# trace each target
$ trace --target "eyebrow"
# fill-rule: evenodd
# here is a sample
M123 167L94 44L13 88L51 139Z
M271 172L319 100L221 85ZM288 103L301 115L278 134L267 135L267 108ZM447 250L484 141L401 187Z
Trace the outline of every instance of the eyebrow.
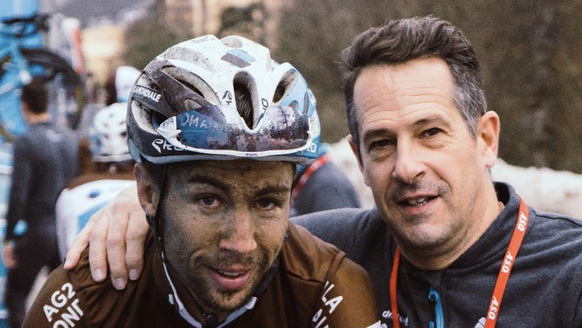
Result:
M197 175L193 175L195 176L190 177L188 183L196 183L207 184L219 189L228 194L230 188L228 185L217 179L213 177L207 176ZM275 193L290 193L291 189L282 185L271 185L258 190L257 196L262 196Z
M287 187L281 186L269 186L267 187L259 190L257 194L258 197L270 194L277 194L290 193L291 189Z
M434 114L427 117L421 119L413 123L413 127L416 128L426 125L427 125L433 122L441 122L447 126L450 126L450 120L447 119L441 115L435 114Z
M212 185L212 186L222 190L226 192L229 189L227 185L221 181L215 178L209 176L197 175L192 175L188 180L189 183L196 183Z
M414 129L433 123L431 122L441 122L450 128L450 121L441 115L436 114L432 114L427 117L424 117L411 124ZM392 136L396 135L391 129L383 127L380 128L374 129L368 131L364 134L362 139L364 144L370 139L379 136L385 136L387 135Z
M392 132L392 130L385 128L378 128L376 129L370 130L366 132L363 136L362 140L364 144L366 144L368 140L374 138L378 136L384 136L388 135L392 136L396 134Z

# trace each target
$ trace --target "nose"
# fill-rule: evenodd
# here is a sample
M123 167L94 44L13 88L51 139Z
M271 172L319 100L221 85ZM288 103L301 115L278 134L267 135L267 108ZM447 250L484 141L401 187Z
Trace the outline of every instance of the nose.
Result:
M252 252L258 247L255 238L255 230L251 213L247 209L243 210L242 209L235 212L231 218L226 220L223 227L223 232L219 244L220 249L226 250L242 254L246 254Z
M397 148L397 151L394 168L392 174L393 178L407 184L411 184L424 173L425 167L423 163L423 157L422 153L415 149L410 142L399 140Z

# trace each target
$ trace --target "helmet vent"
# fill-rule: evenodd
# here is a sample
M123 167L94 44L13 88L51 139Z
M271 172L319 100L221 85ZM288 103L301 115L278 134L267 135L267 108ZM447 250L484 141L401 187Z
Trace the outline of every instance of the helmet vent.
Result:
M184 105L185 105L187 110L198 108L204 105L203 103L195 101L198 99L192 99L188 98L187 100L186 98ZM178 81L187 87L187 88L195 93L200 96L200 98L204 99L204 96L202 92L195 86L191 84L187 81L178 79Z
M273 103L275 104L282 100L284 93L285 95L286 87L286 86L281 83L279 83L276 88L273 98Z
M258 118L259 111L254 110L260 108L259 101L257 98L257 92L255 82L252 76L247 71L240 71L234 76L233 81L234 98L236 103L236 107L239 114L249 129L254 129L254 123Z
M179 113L179 110L180 108L174 97L173 97L171 93L164 89L163 91L162 89L162 94L165 100L170 106L175 111L173 112Z
M276 88L273 98L273 104L277 104L285 98L291 91L296 82L298 77L298 73L293 70L289 70L282 76Z
M254 128L253 124L254 118L253 108L252 95L246 83L234 82L234 88L235 98L237 111L248 127Z

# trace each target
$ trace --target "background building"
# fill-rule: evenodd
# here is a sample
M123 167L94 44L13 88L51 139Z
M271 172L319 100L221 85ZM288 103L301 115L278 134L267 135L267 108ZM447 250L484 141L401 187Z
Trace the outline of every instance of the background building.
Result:
M209 34L221 34L227 31L234 24L244 23L245 18L251 18L249 22L255 25L247 36L271 48L276 46L276 30L281 8L283 5L281 1L273 0L165 0L166 12L166 19L169 28L180 34L189 34L194 37ZM236 18L242 18L237 21Z

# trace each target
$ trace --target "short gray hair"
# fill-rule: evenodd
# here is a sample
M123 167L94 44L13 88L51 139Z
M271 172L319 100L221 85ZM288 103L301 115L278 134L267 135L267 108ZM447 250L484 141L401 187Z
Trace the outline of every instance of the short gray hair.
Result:
M359 144L360 139L359 129L354 102L354 87L357 79L364 68L376 65L397 65L421 58L442 58L447 64L453 77L455 86L452 96L456 106L460 111L471 133L476 136L477 121L487 110L486 100L482 87L482 80L479 63L472 47L461 31L450 23L431 16L388 21L384 26L371 28L357 36L349 47L343 50L342 68L344 72L343 86L350 132L359 156L361 156Z

